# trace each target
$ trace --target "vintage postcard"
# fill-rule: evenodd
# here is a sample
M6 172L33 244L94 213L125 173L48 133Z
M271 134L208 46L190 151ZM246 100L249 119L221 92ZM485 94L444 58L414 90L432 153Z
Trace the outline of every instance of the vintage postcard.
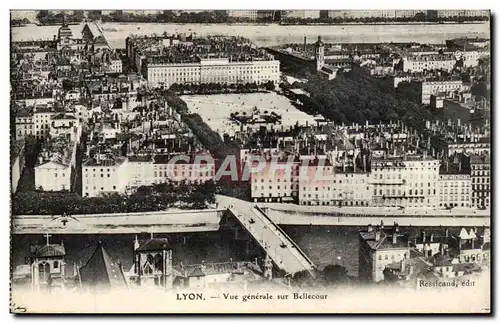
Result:
M490 10L114 10L10 10L10 86L11 258L11 313L491 313L491 287L491 67Z

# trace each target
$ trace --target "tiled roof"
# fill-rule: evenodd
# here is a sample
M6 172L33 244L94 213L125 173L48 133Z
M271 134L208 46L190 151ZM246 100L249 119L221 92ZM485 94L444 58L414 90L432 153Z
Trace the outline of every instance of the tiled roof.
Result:
M37 258L46 257L60 257L65 256L65 249L63 245L55 244L50 244L46 245L39 245L31 246L30 250L32 258L33 257L39 257Z
M61 120L66 119L71 120L75 120L77 119L73 116L68 114L61 113L53 116L52 116L51 120Z
M116 166L120 165L126 161L126 158L117 156L114 156L110 154L103 158L99 159L99 161L95 158L90 158L83 163L83 166L91 167L96 166L108 167L112 166Z
M372 232L364 231L360 231L359 233L361 237L368 245L371 249L375 250L390 249L394 249L409 248L408 241L408 234L401 234L397 233L397 238L396 243L393 243L392 238L392 234L376 228L374 228ZM378 241L376 239L376 235L377 229L380 233L380 237Z

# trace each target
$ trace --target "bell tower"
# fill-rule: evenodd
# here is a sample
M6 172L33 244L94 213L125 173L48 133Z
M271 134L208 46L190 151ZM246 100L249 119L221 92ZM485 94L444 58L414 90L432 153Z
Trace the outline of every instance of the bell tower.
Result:
M316 43L315 44L315 53L316 67L317 71L321 70L325 64L324 51L324 44L321 39L321 36L318 36L318 39Z
M172 289L173 281L172 254L172 250L166 238L155 238L151 237L148 241L139 242L137 239L134 243L134 271L138 278L138 284L142 287L159 287L168 290Z

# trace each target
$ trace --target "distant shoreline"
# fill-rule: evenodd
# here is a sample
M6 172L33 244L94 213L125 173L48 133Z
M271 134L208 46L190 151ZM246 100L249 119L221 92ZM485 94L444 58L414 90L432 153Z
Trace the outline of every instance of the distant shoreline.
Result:
M460 24L464 25L481 24L488 22L489 21L477 21L457 22L453 21L441 22L413 21L403 22L351 22L329 23L302 23L304 24L296 23L282 23L278 22L274 23L253 23L249 22L241 23L211 23L189 22L184 23L166 22L114 22L111 21L107 22L100 22L101 25L109 24L124 25L152 24L159 25L163 24L170 25L183 25L188 24L211 25L226 25L230 26L237 25L276 26L341 26L374 25L425 25ZM27 24L12 26L12 28L34 25L41 26L58 26L61 24L39 24L33 23L31 24ZM81 23L68 23L71 25L77 25Z

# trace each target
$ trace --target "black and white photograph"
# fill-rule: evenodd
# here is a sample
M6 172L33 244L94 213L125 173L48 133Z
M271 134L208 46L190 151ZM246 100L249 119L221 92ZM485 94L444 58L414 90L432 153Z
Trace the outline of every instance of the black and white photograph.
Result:
M10 314L96 314L107 313L150 314L301 314L389 314L414 313L491 314L491 214L492 206L491 13L489 9L212 10L120 9L105 10L76 9L10 10Z

